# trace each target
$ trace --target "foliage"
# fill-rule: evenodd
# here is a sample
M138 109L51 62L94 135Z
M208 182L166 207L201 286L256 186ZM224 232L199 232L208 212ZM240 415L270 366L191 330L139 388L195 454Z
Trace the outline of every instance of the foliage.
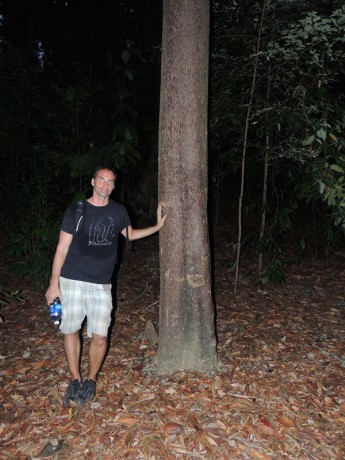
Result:
M144 57L144 52L129 35L137 38L140 31L127 28L131 21L139 27L144 22L146 27L159 18L159 9L150 17L152 6L148 4L144 12L142 5L136 5L134 14L127 6L106 0L99 9L90 1L80 3L47 1L38 8L30 8L18 0L4 1L0 6L1 29L0 50L0 166L3 172L2 187L4 207L1 219L10 243L8 250L13 259L14 269L22 276L29 275L40 288L47 283L52 257L57 240L58 227L65 207L80 194L84 196L90 192L90 177L97 164L109 164L118 168L124 174L128 168L142 164L143 146L139 146L140 130L138 123L139 106L151 91L143 96L138 92L149 79L149 64ZM141 177L138 173L130 176L125 187L136 187ZM151 46L157 35L152 30L152 35L141 42L142 46ZM145 121L145 109L142 116Z
M282 4L275 1L266 3L265 21L258 64L258 75L251 114L247 160L246 209L250 209L257 223L263 209L260 200L264 157L268 153L270 172L269 176L268 201L266 205L267 223L262 242L258 236L253 240L249 236L255 255L261 247L267 255L269 262L262 279L270 279L281 265L282 256L279 241L283 233L299 230L297 217L303 208L304 215L311 215L321 199L333 207L333 216L342 219L342 179L338 177L322 189L319 184L325 181L325 172L321 165L339 164L339 156L342 146L344 114L343 110L344 38L345 9L341 2L324 2L316 7L315 2L298 2L291 0ZM211 183L215 184L214 193L224 193L224 187L229 187L239 166L244 123L254 59L255 42L262 5L254 1L243 4L234 1L228 4L217 2L213 3L215 20L211 80L212 84L211 115L211 142L213 153L213 171ZM306 227L304 234L305 247L314 243L308 220L303 223ZM296 248L298 253L301 246L297 243ZM253 233L259 235L257 226Z
M263 284L268 284L266 283L271 282L275 284L281 284L284 280L285 282L285 276L283 270L282 272L283 263L281 259L277 257L275 257L272 261L272 265L268 265L263 272L259 277L258 281Z
M344 167L334 164L325 163L322 176L318 180L320 194L322 198L333 211L332 217L336 226L340 226L345 231L345 171ZM344 158L340 156L339 159L344 163Z
M10 246L7 253L13 258L14 263L14 269L17 275L23 277L28 274L36 286L42 288L48 285L53 252L56 246L59 226L59 222L55 222L48 220L43 216L33 221L29 219L22 222L21 232L12 232L10 235Z
M35 149L35 164L38 172L33 169L27 171L28 177L21 185L20 196L22 200L16 200L15 205L10 211L11 218L7 227L8 243L7 251L11 258L14 271L21 276L29 275L37 287L43 287L49 279L53 251L57 241L60 216L54 217L56 202L47 195L47 191L53 188L54 180L50 175L48 169L46 152L39 149Z
M139 0L124 2L102 1L102 9L90 0L79 2L3 0L0 5L0 153L2 203L1 222L11 240L10 251L22 273L34 277L38 285L43 285L54 247L56 243L56 229L66 207L77 195L90 193L90 174L97 163L110 163L120 169L120 198L146 210L156 198L156 189L150 185L157 172L157 139L161 26L161 4ZM210 181L212 199L220 201L227 213L237 194L245 121L254 61L258 58L258 75L250 118L245 200L252 221L260 223L263 162L268 152L269 172L266 231L261 241L257 229L247 228L247 241L256 256L260 247L264 249L268 266L274 267L274 258L286 259L278 250L282 236L297 232L296 252L300 255L299 242L304 234L306 249L320 240L322 244L342 240L344 225L344 46L344 4L338 0L269 1L265 3L265 16L260 53L255 54L259 20L264 3L253 0L247 2L212 0L212 11L210 135ZM302 209L307 218L303 230L298 219ZM279 217L289 210L290 228ZM320 228L322 232L315 237L315 231ZM321 208L322 214L314 211Z
M22 296L20 290L8 291L10 290L1 290L0 293L0 305L7 304L14 301L22 303L26 301Z

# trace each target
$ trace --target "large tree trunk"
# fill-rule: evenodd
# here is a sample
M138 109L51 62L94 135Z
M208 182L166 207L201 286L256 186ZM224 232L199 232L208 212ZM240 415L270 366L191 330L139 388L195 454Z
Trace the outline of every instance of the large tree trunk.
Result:
M207 122L208 100L209 24L209 0L165 0L163 10L163 33L159 144L159 188L160 200L164 202L167 219L160 235L160 272L161 286L158 354L157 358L158 374L169 373L179 369L210 370L215 367L217 361L214 310L211 292L209 247L207 213Z

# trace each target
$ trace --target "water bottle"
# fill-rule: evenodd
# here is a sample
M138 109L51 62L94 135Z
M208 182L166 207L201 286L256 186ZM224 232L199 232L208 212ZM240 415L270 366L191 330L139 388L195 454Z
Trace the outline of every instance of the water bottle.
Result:
M61 320L62 312L62 307L61 302L59 298L55 298L51 304L50 307L50 316L53 321L55 325L59 325Z

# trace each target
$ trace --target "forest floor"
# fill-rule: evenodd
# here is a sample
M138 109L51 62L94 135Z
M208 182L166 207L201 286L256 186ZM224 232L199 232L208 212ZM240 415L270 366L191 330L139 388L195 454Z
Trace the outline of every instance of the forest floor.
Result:
M96 398L86 406L63 407L63 395L69 380L62 345L62 335L50 320L43 292L39 292L29 283L24 284L9 273L3 256L0 268L0 290L12 292L20 289L25 302L14 301L0 306L0 313L6 319L0 326L0 458L17 460L47 458L63 460L81 459L120 460L124 459L171 460L179 459L268 460L293 459L341 460L345 458L345 365L344 344L345 334L344 311L345 254L331 253L328 260L305 259L300 265L287 267L285 284L261 287L255 283L250 261L243 263L237 297L233 295L233 273L226 268L228 250L219 243L215 255L216 301L219 369L209 374L181 371L159 378L154 371L154 359L158 345L150 345L144 334L150 321L158 328L159 292L158 241L155 236L137 243L134 252L130 252L128 265L122 267L118 278L116 319L112 330L110 350L99 377ZM87 373L86 361L89 342L84 329L83 376Z

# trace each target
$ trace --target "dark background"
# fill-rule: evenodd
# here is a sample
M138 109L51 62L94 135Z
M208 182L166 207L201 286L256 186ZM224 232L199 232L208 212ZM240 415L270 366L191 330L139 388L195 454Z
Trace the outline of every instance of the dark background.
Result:
M114 198L125 202L135 225L141 226L154 221L156 212L160 74L160 51L162 36L162 2L137 0L118 2L104 0L100 5L90 0L3 0L0 5L0 153L2 203L2 234L17 274L30 277L39 287L46 284L62 214L68 204L90 192L90 180L94 166L104 163L114 165L120 173ZM258 278L263 282L283 282L285 264L298 263L306 253L325 258L330 245L342 250L345 195L343 188L344 110L344 61L343 42L344 8L339 1L270 2L269 6L254 1L238 2L211 1L209 117L209 211L212 247L236 247L238 210L243 146L246 140L246 163L242 214L244 218L243 252L254 260L264 254L264 266ZM266 217L264 236L259 236L263 209ZM223 229L222 240L213 236L216 229ZM254 69L256 73L253 97L250 103ZM244 129L250 106L248 132ZM228 262L230 269L234 261L232 257ZM265 180L265 164L268 172Z

